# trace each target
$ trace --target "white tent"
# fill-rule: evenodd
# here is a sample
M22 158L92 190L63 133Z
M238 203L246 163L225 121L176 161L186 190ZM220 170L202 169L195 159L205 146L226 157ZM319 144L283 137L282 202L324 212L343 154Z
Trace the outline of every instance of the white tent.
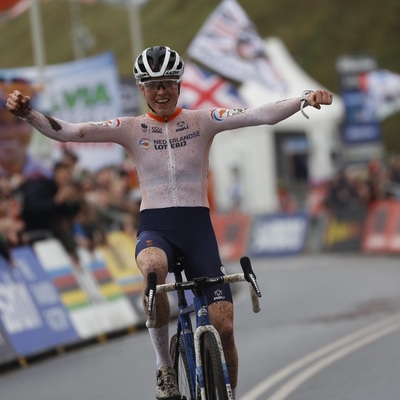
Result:
M215 138L211 154L211 167L213 172L215 197L218 209L224 211L229 209L231 200L229 194L232 188L232 169L240 170L240 182L242 193L242 209L252 214L267 213L276 211L278 206L276 193L277 181L277 159L276 142L279 135L289 132L301 133L307 144L308 176L309 181L319 181L328 179L333 175L334 171L332 152L337 148L339 135L339 125L344 115L344 108L341 100L338 96L334 95L333 105L316 110L308 106L305 110L311 119L306 119L300 112L284 121L272 126L253 127L235 131L222 133ZM249 107L287 98L300 96L303 90L325 88L304 72L293 59L280 39L276 38L268 38L265 43L267 53L275 68L279 71L287 85L287 89L284 93L272 92L256 83L250 82L243 84L240 90Z

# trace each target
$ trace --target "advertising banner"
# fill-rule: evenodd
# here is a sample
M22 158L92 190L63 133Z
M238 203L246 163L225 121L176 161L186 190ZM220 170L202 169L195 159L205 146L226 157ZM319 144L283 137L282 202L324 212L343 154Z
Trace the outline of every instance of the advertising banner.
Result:
M97 291L97 288L93 286L91 281L86 279L85 275L77 267L73 265L72 261L59 241L55 239L47 239L49 240L39 241L34 243L33 248L38 258L46 271L49 275L55 287L58 291L62 302L68 311L74 327L80 338L84 339L96 337L104 332L103 325L95 311L94 304L103 300Z
M143 278L141 273L136 264L135 257L136 238L133 237L123 232L115 231L107 234L107 240L108 246L100 246L98 250L103 258L112 277L118 285L123 293L129 300L133 308L141 321L145 321L142 299L142 292Z
M15 351L20 355L26 356L59 346L77 341L78 337L73 327L68 314L61 302L57 292L43 268L30 247L21 247L12 250L12 254L16 266L12 267L0 259L0 283L1 303L0 308L2 324Z
M27 79L40 87L37 108L41 111L56 117L72 122L97 121L109 120L121 116L121 109L119 79L113 53L109 52L77 61L46 66L43 77L39 77L37 68L31 67L8 69L0 69L0 77L7 79L18 77ZM120 145L112 143L63 143L46 139L46 143L53 158L57 160L63 148L68 148L78 155L81 167L91 170L96 170L104 166L119 164L123 161L125 152Z
M276 256L295 255L301 253L304 248L308 226L308 218L306 214L300 213L295 213L291 214L278 214L258 216L254 218L250 235L249 246L248 245L250 256Z
M357 206L359 207L347 208L336 208L329 213L326 228L324 242L324 249L330 251L359 251L361 248L361 244L364 228L364 224L367 213L367 207Z
M370 101L367 93L362 86L362 75L376 69L376 61L372 56L366 55L345 55L340 57L337 62L337 70L339 74L342 92L342 96L345 106L346 112L346 116L342 132L342 139L344 143L351 144L356 144L370 142L379 142L381 138L380 125L376 113L369 107Z
M8 340L7 335L1 323L0 325L0 365L9 361L14 360L17 356L11 345ZM2 301L0 298L0 302Z
M92 278L102 297L102 301L96 302L94 306L95 310L103 324L104 332L110 332L130 327L139 322L139 316L134 310L129 300L124 294L121 288L112 276L104 258L99 250L95 250L94 252L90 252L86 249L80 248L78 253L82 264L82 268L86 270L91 280Z
M370 207L366 221L362 246L363 251L367 253L400 253L400 202L391 200L383 201L383 200L375 203Z
M212 214L211 217L218 243L221 257L223 261L234 261L238 260L247 253L247 247L251 225L251 220L248 215L239 213L230 213L226 214Z

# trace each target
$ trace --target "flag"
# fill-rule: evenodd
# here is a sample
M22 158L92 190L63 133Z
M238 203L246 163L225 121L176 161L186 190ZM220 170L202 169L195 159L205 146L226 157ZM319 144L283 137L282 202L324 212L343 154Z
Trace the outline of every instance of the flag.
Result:
M375 115L378 120L382 120L395 113L400 111L400 74L383 69L368 72L360 75L360 87L366 98L365 104L366 104L364 112L369 115Z
M256 31L251 21L245 12L235 0L224 0L220 4L206 21L188 48L188 55L225 77L241 82L252 80L261 83L273 91L285 91L285 82L268 57L263 41Z
M188 62L185 65L185 71L182 83L179 104L182 108L195 109L200 109L217 107L228 108L241 108L245 106L244 102L240 97L234 85L228 81L215 74L205 70L192 63Z
M30 6L30 0L2 0L0 3L0 22L8 20L15 18L27 10Z

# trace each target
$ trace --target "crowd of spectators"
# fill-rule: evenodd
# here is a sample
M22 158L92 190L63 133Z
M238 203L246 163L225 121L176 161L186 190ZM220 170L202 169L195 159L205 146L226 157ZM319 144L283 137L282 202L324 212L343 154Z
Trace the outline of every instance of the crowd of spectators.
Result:
M31 102L35 100L35 90L28 82L21 80L9 80L5 81L0 79L0 253L11 262L9 247L33 243L38 240L50 237L54 237L60 240L76 265L79 267L78 246L84 247L91 251L100 244L106 244L107 232L114 230L121 230L135 236L138 221L140 197L135 171L129 165L109 166L95 172L80 169L78 156L66 148L60 158L49 168L31 156L28 149L31 140L32 128L28 123L12 115L5 107L5 101L8 94L17 88L31 96Z
M54 164L49 177L42 176L33 178L1 175L0 180L0 231L3 253L10 261L8 247L26 244L31 244L36 241L52 237L59 239L71 257L75 265L79 266L78 246L82 246L92 252L97 246L107 244L107 233L114 230L124 231L133 237L136 233L139 213L140 195L134 173L123 166L109 166L95 172L76 170L78 160L71 163L69 159L74 159L73 154L65 152L64 156Z
M367 207L377 200L394 199L400 199L400 155L396 154L389 158L387 162L377 159L371 160L363 167L356 165L350 165L340 170L328 184L325 201L325 205L329 208L349 208L363 206Z

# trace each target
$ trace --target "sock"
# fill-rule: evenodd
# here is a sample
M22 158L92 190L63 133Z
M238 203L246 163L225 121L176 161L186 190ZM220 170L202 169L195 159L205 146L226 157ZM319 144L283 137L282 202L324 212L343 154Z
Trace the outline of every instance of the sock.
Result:
M236 399L236 388L232 388L232 391L233 399Z
M164 366L168 366L172 367L173 365L171 357L169 351L169 326L168 324L158 328L150 328L148 329L150 336L156 354L156 358L157 370Z

